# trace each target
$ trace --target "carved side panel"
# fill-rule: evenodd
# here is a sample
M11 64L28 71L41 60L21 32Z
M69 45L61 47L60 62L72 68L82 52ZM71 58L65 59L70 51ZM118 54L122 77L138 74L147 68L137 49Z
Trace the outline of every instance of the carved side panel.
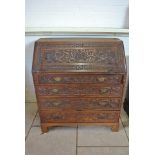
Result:
M33 73L33 80L34 84L38 84L39 83L39 79L37 78L39 78L39 74L37 73Z

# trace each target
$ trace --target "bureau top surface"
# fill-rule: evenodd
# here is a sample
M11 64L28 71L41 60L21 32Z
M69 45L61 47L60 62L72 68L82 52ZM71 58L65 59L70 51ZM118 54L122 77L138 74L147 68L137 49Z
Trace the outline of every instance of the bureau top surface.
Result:
M124 50L123 42L120 40L115 38L97 39L93 39L69 38L65 39L45 38L41 38L35 42L34 50L33 63L32 72L101 72L109 74L118 73L125 73L126 71L125 55Z

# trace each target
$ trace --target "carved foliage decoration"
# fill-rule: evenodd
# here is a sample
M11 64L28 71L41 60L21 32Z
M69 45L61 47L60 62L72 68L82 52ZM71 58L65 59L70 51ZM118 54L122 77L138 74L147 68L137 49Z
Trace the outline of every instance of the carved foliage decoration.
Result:
M112 50L114 49L111 48L107 49L109 48L92 49L78 48L80 49L51 49L48 51L44 51L44 55L45 63L95 63L112 64L116 64L116 58L115 58L117 53Z
M113 122L117 120L119 117L118 113L114 112L96 112L98 113L94 112L75 112L71 114L70 112L70 114L67 112L53 112L49 113L41 117L43 123L44 122L53 122L51 121L60 122L68 122L69 120L75 122L94 122L92 121L97 122L95 121L100 122L109 121Z
M89 42L91 41L86 42L80 41L82 42L73 42L63 43L59 42L57 43L53 43L51 42L53 41L41 44L36 44L36 55L34 61L33 70L34 72L39 70L42 71L53 71L57 72L64 71L92 71L96 70L104 72L117 72L125 70L124 65L124 57L123 53L124 51L122 43L116 42L109 43L95 42Z
M120 99L104 99L96 98L88 99L90 98L78 99L67 99L69 98L56 99L50 98L52 99L45 99L40 101L39 104L40 102L40 106L42 109L46 108L44 109L53 108L61 108L65 109L69 108L74 109L79 109L83 110L84 109L99 109L99 110L104 108L107 109L118 109L120 106Z
M52 87L48 86L50 87L40 87L38 88L38 92L36 92L40 95L91 95L96 94L101 95L105 96L103 95L108 95L112 94L118 96L122 95L121 94L121 88L120 86L112 87L105 87L101 88L90 86L92 87L70 87L66 86L60 87Z
M52 74L44 74L46 75L41 75L40 78L40 83L88 83L86 82L91 83L97 83L101 82L104 83L102 82L111 83L120 83L121 77L117 75L109 76L104 77L103 75L80 75L82 76L78 75L74 76L68 75L59 76L59 75L56 76Z

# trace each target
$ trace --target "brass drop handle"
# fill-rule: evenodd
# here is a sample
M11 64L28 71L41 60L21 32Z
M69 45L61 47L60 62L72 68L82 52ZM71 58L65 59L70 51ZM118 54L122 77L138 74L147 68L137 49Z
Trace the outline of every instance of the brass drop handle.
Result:
M108 104L108 102L106 101L103 101L99 102L99 104L100 105L104 106Z
M102 94L106 93L110 90L107 88L101 88L101 90L100 90Z
M59 82L63 79L60 77L53 77L53 79L57 82Z
M61 103L57 101L52 102L48 101L50 102L46 102L47 106L49 107L53 106L57 106L61 104Z
M99 82L104 82L106 78L104 77L99 77L97 78Z
M61 104L60 102L53 102L52 104L55 106L57 106Z
M57 93L58 91L58 89L54 88L52 90L53 93Z

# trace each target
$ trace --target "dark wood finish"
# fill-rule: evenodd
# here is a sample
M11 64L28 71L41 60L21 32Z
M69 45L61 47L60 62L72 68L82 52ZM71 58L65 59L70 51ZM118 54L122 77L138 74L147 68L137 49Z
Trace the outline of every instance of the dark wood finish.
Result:
M108 86L100 85L102 84L97 85L85 84L81 85L73 84L67 85L69 84L56 84L54 85L48 85L40 86L36 86L36 91L39 96L73 96L86 96L90 97L94 96L103 97L121 97L122 93L122 85L112 86L106 85Z
M97 126L97 125L101 126L102 125L111 127L111 130L114 132L118 132L119 128L119 123L102 123L104 122L100 123L90 123L86 122L88 123L41 123L41 129L43 133L49 132L48 131L49 127L56 126L69 126L76 127L78 125L84 125L82 126L86 125L89 126L87 125L92 125L90 126L95 125Z
M41 121L43 123L53 123L51 122L60 123L68 123L66 122L75 123L98 123L107 123L105 122L113 123L118 121L119 119L119 112L117 111L104 111L84 110L49 110L47 111L43 110L45 111L40 111Z
M46 74L42 73L38 75L38 84L58 84L63 83L67 84L72 83L88 83L93 84L91 83L104 84L121 84L122 80L122 76L120 75L102 75L104 74L96 75L92 74L88 75L84 75L78 74L79 75L72 74L68 75L67 73L67 75L61 74L48 74L50 73Z
M104 125L111 126L112 131L118 131L119 127L119 118L126 78L126 66L124 52L123 42L118 39L48 39L40 39L35 42L32 71L39 112L41 123L41 128L43 133L48 131L48 127L62 125L75 125L80 124L85 125L89 125L93 124L98 125Z
M52 109L59 110L92 110L90 109L102 111L105 110L119 110L121 105L121 98L91 98L85 97L81 98L77 97L45 97L39 96L38 99L38 103L40 110L48 110Z

